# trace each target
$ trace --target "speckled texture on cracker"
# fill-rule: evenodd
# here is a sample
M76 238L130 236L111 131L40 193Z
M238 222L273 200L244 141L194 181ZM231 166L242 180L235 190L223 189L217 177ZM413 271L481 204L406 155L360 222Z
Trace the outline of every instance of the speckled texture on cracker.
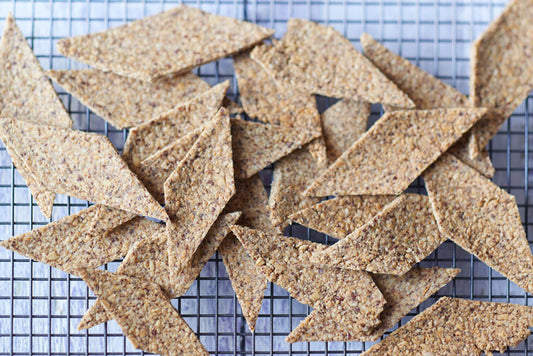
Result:
M304 194L310 196L347 195L396 195L401 193L433 162L467 131L471 126L483 116L485 109L465 109L405 110L386 113L347 151L315 180L307 189Z
M171 77L152 83L122 76L109 72L104 72L97 69L83 69L79 70L53 70L46 72L48 76L81 102L112 125L120 129L135 126L160 116L180 104L188 101L201 93L206 91L211 87L207 83L192 73L185 73L181 75Z
M356 100L408 108L414 107L412 101L389 80L365 57L355 49L348 39L331 27L300 19L292 19L287 22L288 30L280 41L267 51L261 49L252 51L251 56L279 81L302 92L340 98L350 98Z
M68 128L72 127L72 122L62 103L45 75L38 61L15 22L10 12L6 19L0 47L0 95L2 99L0 105L0 116L40 124ZM55 194L47 190L40 182L40 178L28 168L27 163L20 157L16 147L12 147L9 143L4 142L14 164L24 179L29 189L33 195L42 212L46 217L51 218Z
M230 120L226 110L222 107L214 118L206 127L196 142L164 184L165 200L165 205L170 217L170 222L167 226L170 271L173 278L190 260L212 225L235 192L234 177L231 142L232 141Z
M37 172L47 190L114 207L135 213L163 220L168 219L165 211L150 194L139 180L129 169L107 137L97 134L55 127L35 125L20 120L8 119L1 119L0 124L0 136L3 142L10 142L17 150L22 158L27 162L31 171Z
M245 179L236 179L235 182L236 190L235 194L227 204L224 210L228 212L235 211L242 211L254 209L267 206L268 202L268 196L261 179L259 175L257 174Z
M332 163L345 151L349 149L356 140L366 131L368 118L370 111L370 104L363 102L359 102L348 99L344 99L329 107L326 111L321 114L322 127L324 139L327 150L328 161Z
M312 257L312 261L320 264L386 274L402 275L411 269L412 265L420 261L426 257L445 241L446 237L440 233L434 217L429 197L417 194L403 194L389 204L369 221L346 237L327 249L318 253Z
M97 204L97 210L93 222L91 229L94 234L106 233L119 226L123 225L137 216L138 215L124 210L111 207L100 204Z
M167 11L100 32L86 35L62 39L56 45L61 54L104 71L111 71L118 74L146 81L154 81L166 76L185 72L206 63L211 62L251 47L272 35L275 31L247 22L241 21L231 18L208 13L201 10L183 5L180 5Z
M444 155L423 174L424 180L435 214L436 219L443 234L488 265L530 293L533 293L533 258L524 229L521 222L520 214L514 197L450 154Z
M394 200L395 196L343 196L321 202L315 205L292 214L290 218L292 221L338 239L342 239L352 232L363 225L384 208L388 204Z
M130 130L128 137L125 143L122 155L124 159L135 172L142 161L160 150L173 143L179 138L196 129L203 127L210 121L222 104L229 82L226 81L215 86L206 92L198 96L187 103L176 108L153 120L140 125Z
M134 347L145 351L158 353L164 355L209 355L194 333L178 313L159 286L152 282L123 275L115 274L102 270L86 269L80 271L80 275L94 293L102 302L106 310L110 312Z
M485 107L494 109L487 115L473 128L479 139L479 147L484 147L497 132L505 120L527 96L533 88L533 63L531 59L533 52L533 24L531 20L533 16L533 0L512 0L497 19L492 22L484 33L473 44L471 54L471 78L470 97L475 107Z
M318 137L320 133L299 129L247 121L237 118L232 118L231 123L233 156L235 168L235 174L237 178L247 178L257 173L262 169L306 144L314 138Z
M475 301L443 297L432 306L416 316L407 324L395 331L384 340L361 355L377 355L381 356L406 355L478 355L485 353L490 356L494 350L502 352L509 347L515 346L527 338L530 333L529 327L533 326L533 307L513 304Z

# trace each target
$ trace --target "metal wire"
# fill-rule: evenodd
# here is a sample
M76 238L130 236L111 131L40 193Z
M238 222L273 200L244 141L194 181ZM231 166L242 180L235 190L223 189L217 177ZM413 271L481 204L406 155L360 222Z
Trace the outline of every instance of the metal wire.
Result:
M283 35L288 17L306 18L333 26L343 33L359 48L358 38L363 31L368 32L388 47L467 94L468 90L470 43L505 6L502 0L479 1L475 0L360 0L198 0L185 3L213 12L246 20L276 29L276 36ZM74 329L86 309L96 300L80 279L2 249L0 253L0 355L143 355L127 341L115 321L81 332ZM309 308L289 298L287 293L278 286L269 285L254 334L249 331L220 258L217 254L208 264L188 293L173 302L210 352L221 355L276 354L297 355L326 354L336 355L357 354L367 349L371 343L302 343L290 345L284 342L285 336L309 313ZM175 6L175 1L127 0L123 1L103 0L0 0L0 15L2 19L11 10L44 68L64 69L80 67L56 53L55 44L59 38L91 32L118 25ZM529 190L531 156L529 130L533 104L531 95L508 121L488 147L496 168L494 182L516 196L528 237L532 229ZM448 241L419 265L462 268L462 274L436 294L472 299L531 304L531 296L452 243ZM2 145L0 152L0 239L5 239L48 223L41 213ZM110 126L83 106L76 100L57 88L78 129L106 134L121 150L127 133ZM198 74L211 83L231 79L231 96L239 98L230 58L199 68ZM54 207L54 220L76 212L88 206L86 202L60 195ZM287 234L320 242L331 243L328 237L295 224L287 230ZM532 354L527 341L506 354ZM435 301L433 296L403 320L400 326ZM262 172L262 178L269 190L272 172L270 168ZM381 115L381 108L373 105L371 123ZM412 187L413 191L423 192L423 185L418 180ZM114 271L120 262L116 261L105 267ZM319 100L321 111L329 100Z

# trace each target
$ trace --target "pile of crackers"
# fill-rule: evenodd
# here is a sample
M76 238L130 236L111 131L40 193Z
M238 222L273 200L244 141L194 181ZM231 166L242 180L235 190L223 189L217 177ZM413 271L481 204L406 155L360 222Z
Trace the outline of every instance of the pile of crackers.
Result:
M5 248L82 278L97 297L77 326L83 330L115 318L135 348L166 355L200 355L209 353L171 304L171 299L185 294L211 256L219 251L249 327L253 331L269 280L288 291L294 299L314 309L287 337L286 342L323 341L373 341L381 337L409 312L461 273L455 268L412 268L449 239L528 292L533 293L533 258L514 197L490 181L495 171L485 147L506 119L533 89L533 0L513 0L472 47L471 93L469 98L384 47L367 34L360 36L364 55L333 28L300 19L289 19L287 31L280 40L268 40L275 32L260 26L183 6L98 33L59 40L59 53L88 65L91 69L43 71L11 15L7 19L0 47L0 138L44 215L51 217L55 194L64 194L95 203L91 207L0 243ZM364 353L370 355L424 354L453 355L500 351L524 341L533 325L533 307L444 297ZM130 129L121 155L104 135L76 130L50 82L49 77L114 127ZM232 55L242 107L226 97L229 81L212 86L193 74L190 69ZM329 246L282 235L283 229L294 222L339 239ZM258 172L274 163L272 190L267 194ZM382 104L385 114L367 130L371 102ZM315 95L339 99L321 115L317 110ZM422 176L428 195L405 193L416 178ZM114 273L97 268L121 257L123 261Z

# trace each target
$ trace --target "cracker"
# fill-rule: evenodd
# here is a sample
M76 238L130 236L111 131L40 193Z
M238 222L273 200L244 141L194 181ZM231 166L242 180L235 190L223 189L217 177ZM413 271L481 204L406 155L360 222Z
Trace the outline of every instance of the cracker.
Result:
M257 174L245 179L236 179L235 182L236 190L235 194L227 204L224 210L228 212L235 211L245 211L267 206L268 202L268 197L262 181L259 175Z
M190 260L211 226L235 192L234 177L231 142L232 141L230 120L226 110L222 107L214 118L205 128L196 142L164 184L165 198L165 205L170 217L170 222L167 226L170 271L173 278L177 277L176 273L180 271Z
M479 139L479 147L483 148L498 131L500 127L506 119L527 97L529 93L533 88L533 64L530 58L533 51L533 25L530 20L533 16L533 7L530 0L512 0L501 14L473 44L471 54L471 78L470 97L474 106L492 108L490 115L486 115L473 129Z
M346 237L324 251L319 252L312 257L312 261L320 264L386 274L402 275L411 269L412 265L422 260L426 257L445 241L446 237L440 233L434 217L431 205L428 197L416 194L403 194L389 204L369 221Z
M86 35L62 39L58 43L57 48L61 54L104 71L111 71L120 75L151 82L166 76L185 72L206 63L214 61L251 47L273 35L274 31L248 22L241 21L231 18L208 13L182 4L167 11L100 32Z
M80 275L112 315L135 348L165 355L209 355L194 333L181 317L158 285L149 281L112 273L102 270L86 269L80 271Z
M163 208L159 205L133 173L129 169L107 137L97 134L48 126L41 126L14 119L1 119L0 124L0 136L3 142L8 142L17 149L20 155L28 164L31 171L41 178L44 186L51 191L98 203L163 220L168 218Z
M229 227L238 220L240 213L236 212L222 216L215 222L196 252L189 266L178 274L178 278L174 284L169 283L167 236L164 228L156 232L135 244L117 270L116 274L152 281L160 286L169 299L175 298L184 295L193 283L209 259L215 252L229 231ZM98 299L84 315L78 325L78 330L87 329L107 321L113 318L112 313L108 312Z
M349 149L358 138L366 131L368 118L370 113L370 104L347 99L343 99L336 103L321 114L321 119L324 139L327 150L328 161L332 163L345 151Z
M79 70L53 70L46 72L48 76L81 102L112 125L120 129L136 126L160 116L180 104L188 101L209 89L209 84L190 72L168 78L152 83L122 76L109 72L104 72L97 69L83 69Z
M529 327L533 326L533 309L529 306L501 303L475 301L443 297L432 306L416 316L408 323L395 331L384 340L374 346L362 355L438 355L480 355L484 353L491 355L493 350L503 352L506 348L515 346L527 338L530 333Z
M533 293L533 258L521 220L515 197L509 194L468 166L464 164L451 155L447 154L443 156L423 174L424 180L435 214L439 227L443 234L488 265L530 293Z
M123 210L106 206L101 204L97 204L98 207L95 215L91 229L93 234L99 234L106 233L111 230L126 223L136 217L137 215L133 213Z
M465 109L405 110L386 113L347 151L315 180L307 189L304 194L310 196L347 195L395 195L400 194L433 162L467 131L473 124L483 116L485 109Z
M182 105L151 121L142 124L130 130L128 137L125 143L122 155L129 167L135 171L142 161L160 150L173 143L179 138L196 129L201 128L209 122L221 106L225 94L229 85L228 81L217 85L183 105Z
M276 45L267 51L262 50L252 51L251 57L260 63L277 80L288 86L309 94L318 94L330 97L343 98L350 98L355 100L409 108L413 107L412 101L381 73L369 60L356 50L348 40L332 27L324 26L313 22L300 19L290 19L287 24L288 28L286 33Z
M339 239L343 238L363 225L382 210L385 206L394 200L395 196L344 196L324 201L318 204L299 211L291 215L290 219L297 223L312 229Z
M257 173L262 169L304 145L321 134L315 132L280 126L270 125L233 118L231 122L233 156L235 168L235 174L237 178L247 178Z
M379 316L385 303L384 298L368 274L364 272L330 267L319 267L309 262L311 255L325 248L326 246L294 238L274 235L270 237L267 233L239 226L233 226L232 231L239 239L248 252L270 281L287 290L293 298L318 310L330 310L330 316L340 321L345 320L349 323L344 326L351 331L365 333L379 324Z

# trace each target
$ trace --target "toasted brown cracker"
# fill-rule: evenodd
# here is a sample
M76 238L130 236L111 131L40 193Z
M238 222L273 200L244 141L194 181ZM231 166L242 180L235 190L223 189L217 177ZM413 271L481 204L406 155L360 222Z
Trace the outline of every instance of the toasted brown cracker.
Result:
M485 302L442 297L438 302L415 317L407 324L395 331L384 340L361 355L377 355L381 356L398 355L478 355L485 353L490 356L493 350L503 352L506 348L516 346L530 334L529 327L533 326L533 309L528 306L501 303Z
M146 81L154 81L164 76L185 72L206 63L211 62L248 48L271 36L274 31L254 24L205 12L201 10L183 5L180 5L167 11L135 21L101 32L63 39L58 42L58 50L62 54L104 71L111 71L118 74Z
M52 70L47 72L48 76L81 102L114 126L120 129L135 126L158 117L182 103L186 102L209 89L209 84L192 73L185 73L181 75L171 77L152 83L122 76L109 72L104 72L97 69L83 69L79 70Z
M6 17L0 48L0 95L2 99L0 105L0 116L40 124L68 128L72 126L72 122L62 103L44 73L37 59L17 26L11 12ZM45 217L51 218L55 194L47 190L40 182L40 178L28 168L27 164L20 156L16 147L12 147L9 143L3 142L14 164L20 172Z
M225 109L221 108L212 121L205 128L196 142L164 184L165 198L165 206L172 221L167 226L170 271L173 278L177 277L176 273L180 271L190 260L212 225L235 192L231 140L231 126L229 117Z
M21 157L27 162L31 171L41 178L44 186L51 191L129 211L140 215L144 215L164 220L168 219L165 211L154 199L138 179L129 169L107 137L97 134L60 128L30 124L21 120L3 119L0 122L0 136L3 142L8 142L17 149Z
M175 283L170 285L169 278L167 236L165 230L157 231L135 244L117 270L117 274L148 280L158 284L170 299L181 296L186 293L207 262L229 231L229 227L239 219L239 212L222 216L215 222L196 252L189 266L179 273ZM87 329L112 319L112 314L106 311L101 302L97 300L85 314L78 325L78 330Z
M394 195L402 193L414 179L418 177L422 172L444 152L485 113L486 109L464 109L410 110L396 111L387 113L381 118L347 151L315 180L307 189L304 194L310 196L347 195Z
M267 206L268 202L268 197L261 179L258 174L257 174L245 179L236 179L235 184L236 190L235 194L227 204L224 210L228 212L235 211L245 211Z
M489 266L493 268L530 293L533 292L533 258L520 217L515 198L465 164L448 154L443 156L424 173L424 180L434 211L441 232L467 251L475 255Z
M81 276L95 294L101 301L107 311L111 313L135 348L166 355L209 355L194 333L178 313L159 286L152 282L123 275L115 274L105 271L92 269L80 270Z
M479 122L473 129L479 139L479 147L483 148L497 132L505 120L527 96L533 88L533 63L530 56L533 51L533 5L531 0L512 0L501 14L475 42L472 47L471 58L471 81L470 96L475 107L485 107L494 109Z
M232 142L233 156L235 168L235 174L237 178L247 178L257 173L262 169L293 151L301 147L320 135L319 133L303 130L259 123L234 118L231 120L232 132Z
M412 101L391 82L365 57L355 49L349 41L332 27L323 26L313 22L300 19L290 19L287 24L288 30L279 42L272 48L266 51L261 49L252 52L251 57L258 62L279 81L288 86L309 94L317 94L340 98L350 98L356 100L408 108L414 107Z
M326 234L338 239L343 238L363 225L384 208L388 204L394 200L395 196L344 196L324 201L318 204L302 210L295 213L290 216L291 220L299 224Z
M343 99L336 103L321 114L323 134L327 150L327 154L329 162L334 162L344 151L348 150L357 139L366 131L368 118L370 111L370 104L347 99Z
M215 86L206 92L198 96L187 103L172 110L153 120L140 125L130 131L124 147L122 156L131 168L135 171L142 161L160 150L173 143L179 138L196 129L201 128L209 122L221 106L225 94L229 85L228 80Z
M378 273L401 275L410 270L413 265L426 257L438 247L446 238L438 229L428 196L414 194L403 194L389 204L369 221L342 240L325 250L318 253L312 258L313 262L332 266L362 270Z

